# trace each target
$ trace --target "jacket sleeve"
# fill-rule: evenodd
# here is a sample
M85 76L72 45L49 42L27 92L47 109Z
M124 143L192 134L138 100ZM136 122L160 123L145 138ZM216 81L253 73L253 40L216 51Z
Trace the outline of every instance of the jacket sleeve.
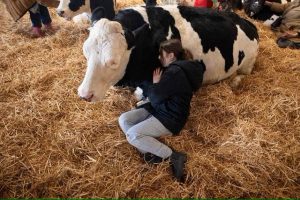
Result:
M163 74L161 79L160 82L154 84L149 87L148 92L148 96L150 100L151 104L154 108L158 105L165 101L173 94L176 89L176 83L179 81L176 81L176 75L174 74L164 73L166 74Z

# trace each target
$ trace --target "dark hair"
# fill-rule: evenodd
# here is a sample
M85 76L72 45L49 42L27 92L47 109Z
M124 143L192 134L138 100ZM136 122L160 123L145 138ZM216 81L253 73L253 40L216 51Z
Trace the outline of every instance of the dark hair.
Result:
M161 43L160 46L159 52L162 57L162 52L163 50L168 53L174 53L174 56L179 60L189 60L193 59L192 54L187 50L182 47L182 43L181 42L179 39L169 39L171 40L167 40Z

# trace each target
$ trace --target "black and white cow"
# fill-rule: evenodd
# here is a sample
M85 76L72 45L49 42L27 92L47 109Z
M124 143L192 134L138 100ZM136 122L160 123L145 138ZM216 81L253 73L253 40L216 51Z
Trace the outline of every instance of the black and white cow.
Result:
M244 9L246 14L250 17L258 20L265 21L267 20L272 21L276 20L282 13L280 13L272 11L270 7L266 5L264 5L266 0L239 0L237 1L242 1L243 7ZM269 0L267 1L285 4L289 2L293 2L293 0ZM271 22L267 22L265 23L269 23Z
M60 0L60 3L56 10L58 15L67 19L71 19L76 16L83 13L91 14L93 10L94 10L98 7L101 7L105 9L106 13L106 17L109 19L113 19L115 15L115 8L116 0Z
M58 15L67 19L71 19L76 16L80 14L84 13L84 17L91 15L91 13L98 7L103 7L106 13L106 18L111 19L113 19L115 12L116 0L60 0L60 3L57 9L57 13ZM155 0L144 0L146 6L154 6L157 4Z
M271 10L269 6L264 5L265 0L242 0L244 10L247 15L252 18L259 20L265 21L269 19L274 15L280 15L280 13L277 13ZM276 2L281 3L281 0L269 0Z
M115 17L113 21L104 18L98 21L91 27L89 36L83 46L83 51L87 61L87 69L84 79L78 89L78 93L80 97L88 101L97 101L103 99L108 89L115 84L134 86L144 80L152 80L152 75L153 69L159 66L158 53L159 55L159 44L163 41L170 38L180 38L184 48L190 51L195 59L203 61L206 67L204 75L204 83L215 83L230 76L237 71L241 74L250 74L254 66L258 51L258 35L256 27L248 21L240 17L234 13L220 12L209 9L171 5L166 6L134 7L121 10Z

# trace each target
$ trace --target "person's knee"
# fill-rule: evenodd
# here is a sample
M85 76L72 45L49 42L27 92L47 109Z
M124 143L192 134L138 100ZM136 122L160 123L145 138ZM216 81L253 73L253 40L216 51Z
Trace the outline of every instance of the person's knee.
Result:
M125 125L127 122L126 123L127 120L126 113L125 113L121 114L121 115L118 120L119 124L119 125L123 130L125 126Z
M131 129L130 128L126 134L126 138L129 143L134 146L135 146L135 145L139 138L143 137L142 136L141 134Z

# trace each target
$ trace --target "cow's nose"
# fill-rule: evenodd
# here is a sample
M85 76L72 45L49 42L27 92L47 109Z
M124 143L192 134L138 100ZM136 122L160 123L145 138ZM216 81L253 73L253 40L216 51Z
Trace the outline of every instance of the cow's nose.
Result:
M61 17L63 17L64 11L57 11L57 14Z
M88 102L92 102L91 101L94 95L92 94L91 94L87 96L80 96L80 98Z

